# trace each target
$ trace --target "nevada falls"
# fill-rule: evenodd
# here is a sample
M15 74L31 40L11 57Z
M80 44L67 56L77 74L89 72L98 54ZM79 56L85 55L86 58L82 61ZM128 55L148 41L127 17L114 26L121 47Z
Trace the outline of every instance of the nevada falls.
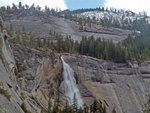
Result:
M64 83L65 90L65 94L68 100L71 105L74 103L72 102L76 100L73 99L76 99L78 107L82 107L83 106L83 102L78 88L76 84L76 81L74 76L74 72L70 66L66 63L62 57L61 58L63 65L63 76L65 84Z

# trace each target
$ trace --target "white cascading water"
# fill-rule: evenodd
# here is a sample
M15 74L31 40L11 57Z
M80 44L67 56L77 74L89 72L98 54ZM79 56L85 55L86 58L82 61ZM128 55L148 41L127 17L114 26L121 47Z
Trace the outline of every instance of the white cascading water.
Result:
M61 58L63 65L63 76L64 80L65 94L68 100L70 105L72 105L74 100L74 95L76 98L77 106L80 107L84 106L83 105L83 102L78 88L76 82L74 75L74 72L72 68L66 63L62 57Z

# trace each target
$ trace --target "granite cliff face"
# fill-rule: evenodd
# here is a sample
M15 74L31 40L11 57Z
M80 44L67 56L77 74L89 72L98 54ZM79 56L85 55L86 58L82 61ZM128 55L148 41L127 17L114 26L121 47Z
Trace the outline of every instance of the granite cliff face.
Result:
M62 63L60 59L60 55L52 52L52 51L43 49L37 50L25 47L20 45L14 44L9 44L7 32L3 28L3 24L1 24L0 28L0 92L0 111L4 112L13 113L25 113L21 106L25 104L28 110L34 113L40 113L41 110L46 111L48 107L49 93L50 89L54 90L54 94L52 97L54 100L59 92L61 106L64 105L66 100L64 86L64 81L62 75L63 68L62 67ZM88 105L92 104L95 99L99 100L106 105L108 112L115 108L118 113L142 113L146 99L146 94L148 94L150 90L149 86L150 76L150 63L149 61L139 64L135 62L129 63L116 63L79 55L67 54L63 54L63 57L65 60L71 67L74 70L78 88L79 88L83 101Z
M19 85L17 84L17 80L16 76L17 72L16 62L13 55L13 52L9 44L8 40L8 36L5 30L3 30L3 25L1 20L0 24L1 23L0 40L0 112L17 113L24 113L23 108L22 110L21 106L24 102L27 107L29 111L30 110L32 109L29 104L29 101L21 97L21 91Z
M14 44L10 44L8 41L8 37L7 32L3 29L3 25L1 24L2 25L0 33L0 112L15 113L21 113L28 112L24 110L26 110L30 111L34 113L41 113L42 110L47 111L48 106L49 94L49 90L54 89L54 94L53 99L57 96L55 96L58 91L58 86L60 86L61 76L62 69L61 64L59 57L59 55L52 53L54 52L43 50L37 50Z
M17 78L18 78L18 82L21 87L21 89L25 91L28 95L30 101L36 105L40 110L42 110L46 111L48 107L49 96L49 92L50 90L54 90L54 94L50 96L54 99L57 97L58 92L60 93L61 97L64 97L59 99L63 105L65 103L62 101L66 100L65 96L64 95L64 91L60 92L59 91L59 89L62 79L62 67L60 59L58 54L54 54L53 52L44 50L37 50L24 47L19 45L11 44L11 46L13 49L15 59L17 63L17 65L19 72Z
M5 20L4 24L7 29L9 29L12 24L14 30L22 29L23 26L27 32L36 32L36 34L38 37L45 38L49 37L49 34L50 30L53 30L60 34L64 36L69 35L70 35L73 40L81 41L82 40L82 36L88 36L88 37L93 35L96 38L102 37L100 39L111 40L116 43L117 43L127 38L128 36L128 34L132 34L134 32L130 30L125 30L117 28L112 27L108 28L106 28L100 25L95 24L91 24L90 27L87 25L83 26L87 29L85 30L80 30L80 26L81 27L78 22L72 21L71 21L68 19L59 18L55 16L47 15L47 14L43 12L37 11L31 9L21 10L22 9L15 11L13 14L6 17L5 16Z
M146 99L146 94L148 94L150 90L149 86L150 74L150 62L145 62L141 64L137 64L136 62L126 64L122 64L106 61L84 56L76 55L66 54L63 55L65 60L71 67L74 71L77 84L84 102L89 105L93 103L94 99L99 100L105 104L108 112L115 108L118 113L142 113ZM13 71L10 69L7 61L4 56L1 48L0 70L1 71L0 75L2 84L3 84L4 88L8 90L11 97L10 101L4 96L0 93L1 99L0 108L4 111L12 113L19 113L24 112L21 107L20 107L22 103L26 103L27 108L33 112L38 113L42 110L47 110L48 104L48 98L49 90L52 88L51 83L55 91L56 96L58 90L60 94L60 101L63 106L66 100L64 89L64 82L62 76L62 66L60 58L58 54L54 54L53 52L44 50L36 50L24 47L19 45L11 44L10 48L12 52L10 52L14 59ZM1 47L4 46L1 43ZM54 95L53 98L56 98Z
M62 69L61 62L59 58L59 55L56 55L50 51L40 50L40 51L32 49L31 49L18 45L13 44L7 45L11 48L6 48L7 58L3 52L3 46L4 45L0 44L0 95L0 109L2 112L15 113L24 113L23 108L22 110L21 106L24 102L28 110L34 113L41 113L41 110L47 111L48 105L49 96L49 92L52 88L54 90L54 94L51 98L55 99L58 92L59 87L62 80L61 73L62 73ZM6 90L7 95L2 93L3 89ZM62 103L65 99L64 92L60 95L64 95L64 99L62 99ZM10 98L6 97L9 96L10 94ZM13 58L11 59L6 59L8 58Z
M98 100L102 101L107 107L107 109L110 109L115 108L118 113L142 113L144 108L144 104L146 101L146 95L150 90L148 81L150 76L150 71L148 71L150 67L149 61L138 65L136 62L131 63L127 64L115 63L84 56L76 55L69 55L68 53L65 57L66 62L72 67L76 74L78 79L78 85L83 98L86 103L90 104L91 101L95 98ZM84 89L88 90L90 92L89 96L85 91L84 93ZM90 98L92 100L89 102Z

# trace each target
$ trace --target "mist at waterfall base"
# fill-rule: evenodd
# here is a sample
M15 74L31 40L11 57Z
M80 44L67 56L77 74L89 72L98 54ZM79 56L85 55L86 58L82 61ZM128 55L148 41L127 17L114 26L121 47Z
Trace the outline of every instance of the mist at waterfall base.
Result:
M72 68L66 63L62 57L61 58L63 66L63 76L64 80L65 94L70 105L72 105L74 102L74 96L75 96L78 108L83 106L83 102L78 88L76 82L74 75L74 72Z

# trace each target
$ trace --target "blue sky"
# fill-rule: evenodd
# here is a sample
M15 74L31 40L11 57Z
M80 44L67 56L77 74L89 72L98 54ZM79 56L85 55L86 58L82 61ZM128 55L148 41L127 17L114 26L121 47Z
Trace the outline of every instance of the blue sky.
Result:
M116 8L129 10L133 11L137 13L143 11L143 10L147 11L150 16L150 8L149 3L150 5L150 0L0 0L0 6L3 6L12 5L12 3L18 4L18 2L22 2L24 4L32 5L34 3L35 5L39 5L43 8L47 5L48 7L53 8L59 8L63 10L66 9L76 9L85 8L89 8L104 7L102 6L110 8L111 7Z
M88 8L104 7L104 4L105 0L65 0L66 6L70 9L75 9Z

